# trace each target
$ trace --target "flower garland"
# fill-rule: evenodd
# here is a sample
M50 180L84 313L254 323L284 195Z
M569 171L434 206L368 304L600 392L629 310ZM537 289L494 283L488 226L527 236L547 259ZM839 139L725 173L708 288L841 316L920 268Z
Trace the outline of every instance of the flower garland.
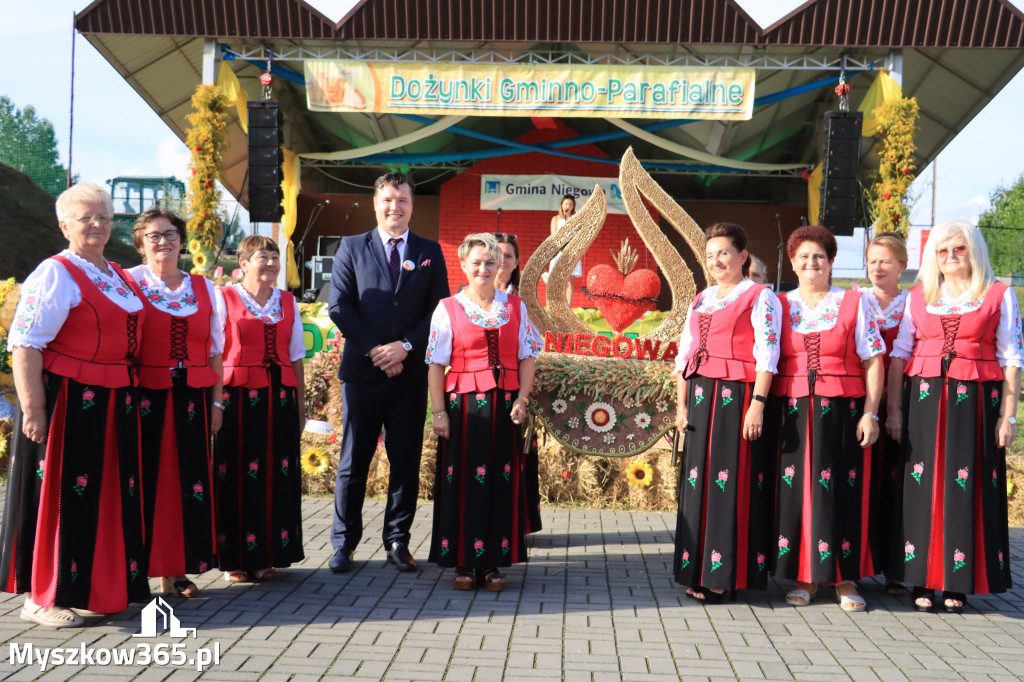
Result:
M222 231L222 221L218 211L221 194L215 183L223 171L223 154L226 149L227 130L225 113L229 105L227 98L219 87L210 85L199 85L191 100L195 111L186 117L191 125L187 133L186 140L191 156L189 166L191 175L188 182L188 203L192 214L187 224L189 238L188 247L193 259L193 273L206 275L211 266Z
M907 192L915 177L914 153L916 149L914 138L919 108L916 98L901 98L886 102L874 110L878 124L877 137L881 142L879 168L879 180L873 184L869 192L871 218L879 231L895 231L907 235L909 227L909 210Z

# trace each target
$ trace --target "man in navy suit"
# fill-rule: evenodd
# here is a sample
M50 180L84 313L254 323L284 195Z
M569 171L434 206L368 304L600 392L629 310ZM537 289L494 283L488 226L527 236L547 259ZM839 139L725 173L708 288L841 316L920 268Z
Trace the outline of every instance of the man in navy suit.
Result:
M337 251L330 280L329 315L346 340L339 375L342 382L343 414L342 442L336 483L332 541L335 551L328 565L333 572L346 572L352 568L352 553L362 537L362 511L368 471L382 427L386 430L386 449L391 470L382 536L388 560L401 571L414 571L417 565L409 550L410 531L416 508L427 394L427 367L424 361L431 316L439 301L450 294L445 263L439 243L413 235L408 226L412 215L414 183L409 175L390 172L375 181L374 204L378 227L364 234L343 238Z

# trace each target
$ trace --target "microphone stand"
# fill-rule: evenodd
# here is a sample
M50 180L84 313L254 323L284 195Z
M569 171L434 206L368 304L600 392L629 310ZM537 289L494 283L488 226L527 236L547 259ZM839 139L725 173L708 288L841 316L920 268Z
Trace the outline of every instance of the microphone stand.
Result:
M499 207L497 210L497 223L495 232L500 232L500 225L502 213L502 209Z
M776 284L775 290L776 294L779 294L781 289L781 275L783 264L784 245L781 227L780 214L776 212L775 217L777 224L777 229L779 238L778 249L778 260Z
M304 243L312 227L322 212L325 205L329 204L330 200L323 200L315 205L312 210L306 227L303 234L298 243L296 249L299 253L299 262L302 265L299 267L300 277L300 292L305 291L305 258Z

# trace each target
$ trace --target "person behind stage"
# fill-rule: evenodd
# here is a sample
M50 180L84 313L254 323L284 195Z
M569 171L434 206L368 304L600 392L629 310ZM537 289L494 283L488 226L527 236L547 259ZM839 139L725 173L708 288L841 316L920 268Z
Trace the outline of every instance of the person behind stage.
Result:
M80 182L62 193L56 201L56 215L69 248L43 261L24 281L8 341L18 399L2 529L0 563L6 592L26 594L20 619L56 629L85 624L81 612L96 615L123 611L129 602L149 600L139 473L137 366L144 312L141 292L119 266L104 259L104 250L112 232L113 208L111 196L98 186Z
M977 227L958 220L934 226L923 250L917 285L910 292L894 346L889 376L889 414L886 427L892 437L901 441L903 495L899 534L903 544L902 579L913 587L914 608L924 611L937 607L933 590L942 590L941 605L946 612L962 613L969 594L1001 593L1012 587L1007 518L1006 449L1016 438L1016 414L1024 356L1024 340L1019 305L1014 291L994 278L985 241Z
M527 404L534 377L535 361L543 343L528 318L525 305L519 297L496 289L494 282L502 252L491 234L467 235L457 252L469 285L455 296L443 299L432 314L426 358L433 431L439 437L434 500L434 520L429 560L443 567L456 567L455 588L463 591L477 584L491 591L501 591L507 581L498 569L527 560L525 533L528 527L520 425L528 419Z
M507 233L494 233L493 235L497 241L502 254L495 280L495 289L519 296L520 272L520 256L516 235ZM542 529L540 510L539 473L539 455L534 435L524 453L524 469L523 478L526 492L528 519L529 523L526 533L535 533Z
M760 284L768 284L767 279L767 270L763 261L759 258L751 254L750 259L750 264L748 278L755 283Z
M766 587L766 556L769 544L773 457L762 434L766 401L779 356L780 323L778 298L764 285L754 283L744 275L750 266L745 230L732 223L716 223L706 230L706 265L718 283L702 291L692 302L679 343L680 352L675 363L678 388L676 426L684 436L684 457L679 491L674 563L675 582L688 586L685 594L708 604L721 602L728 590Z
M449 295L447 271L439 243L412 234L408 226L413 212L414 179L403 173L387 173L376 180L373 202L378 226L365 234L343 238L336 255L330 283L330 316L347 341L338 374L342 382L343 424L331 540L335 550L328 564L333 573L352 570L352 554L363 536L362 512L367 476L382 428L386 429L386 450L391 470L382 536L388 562L395 564L399 571L415 571L417 564L409 549L417 499L425 413L427 368L424 362L431 314L441 299Z
M872 470L870 448L880 435L877 413L883 382L884 343L867 303L859 292L842 290L829 284L838 244L830 231L822 226L804 226L792 232L786 247L799 283L798 289L780 295L782 324L779 370L772 387L777 426L776 521L777 549L772 554L774 575L798 581L785 598L790 605L805 606L817 595L818 583L834 584L840 605L846 611L863 611L867 605L857 591L856 580L874 574L867 522L868 500Z
M141 214L133 227L133 243L143 256L143 263L128 272L142 290L146 311L140 371L139 408L143 456L142 479L149 576L160 577L162 591L186 598L197 596L200 590L185 574L203 572L217 564L211 477L212 460L211 437L221 426L223 328L215 315L213 282L202 276L188 274L178 269L178 259L186 239L186 222L167 209L153 208Z
M883 429L873 448L871 458L873 470L871 485L869 519L871 541L875 568L889 575L902 573L902 569L893 570L889 565L891 561L903 562L902 541L893 534L895 519L902 513L899 498L901 488L902 466L899 462L899 444L886 434ZM882 334L885 347L883 356L884 368L888 370L891 360L890 354L904 313L907 291L899 289L899 279L908 262L905 240L898 233L884 232L876 235L868 244L865 253L867 272L873 287L860 290ZM887 580L886 589L892 596L905 594L904 585L894 580ZM879 410L880 424L884 425L887 418L887 401L884 389Z
M214 444L214 490L219 566L228 582L275 579L278 569L304 559L301 510L300 438L305 422L303 361L305 352L301 318L294 295L274 287L281 266L279 248L273 240L260 234L244 238L236 248L243 281L216 289L217 318L224 321L222 425Z
M550 219L550 234L554 234L576 213L576 199L571 195L564 195L560 203L558 213ZM568 279L565 286L565 293L566 299L570 308L572 307L573 295L573 283L572 279ZM579 278L583 276L582 264L579 260L572 270L572 278ZM551 261L549 267L549 272L552 270L560 257L562 252L560 251Z

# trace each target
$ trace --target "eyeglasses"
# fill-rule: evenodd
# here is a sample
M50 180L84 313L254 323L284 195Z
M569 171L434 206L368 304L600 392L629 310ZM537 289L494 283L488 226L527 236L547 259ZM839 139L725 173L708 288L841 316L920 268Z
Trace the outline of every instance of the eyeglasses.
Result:
M110 225L113 219L113 215L99 215L95 216L89 215L86 215L72 219L83 224L89 224L96 223L102 225Z
M177 230L169 230L164 232L150 232L143 235L148 242L152 244L158 244L163 239L169 242L178 242L181 236Z
M968 250L966 245L960 245L952 248L952 249L945 247L936 250L937 257L943 260L947 259L951 251L953 255L959 259L964 257Z
M509 233L503 233L497 232L493 234L496 240L500 242L510 242L508 243L516 242L516 235Z

